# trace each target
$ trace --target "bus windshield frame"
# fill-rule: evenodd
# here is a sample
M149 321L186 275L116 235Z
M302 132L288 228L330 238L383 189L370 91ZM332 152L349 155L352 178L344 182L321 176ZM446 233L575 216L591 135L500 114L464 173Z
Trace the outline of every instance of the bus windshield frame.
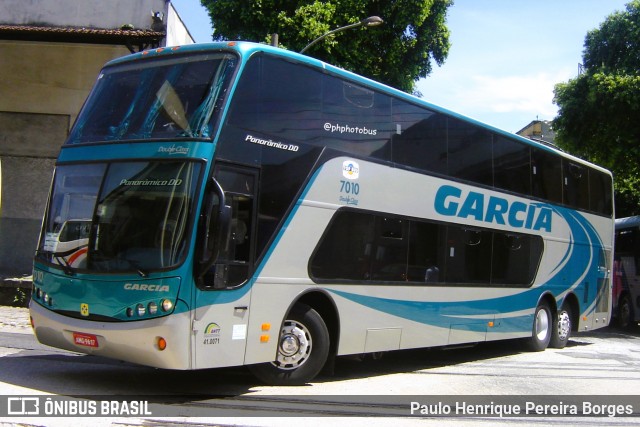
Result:
M195 207L203 168L201 162L181 160L177 161L136 161L64 165L58 166L52 189L52 194L36 258L60 267L68 274L78 271L97 273L115 273L136 272L144 277L150 272L176 267L184 261L187 253L190 231L193 227Z
M237 55L226 52L214 52L189 56L179 55L108 66L101 71L95 86L80 113L66 144L78 144L102 142L169 139L173 140L194 139L210 139L213 135L213 122L228 92L237 60Z

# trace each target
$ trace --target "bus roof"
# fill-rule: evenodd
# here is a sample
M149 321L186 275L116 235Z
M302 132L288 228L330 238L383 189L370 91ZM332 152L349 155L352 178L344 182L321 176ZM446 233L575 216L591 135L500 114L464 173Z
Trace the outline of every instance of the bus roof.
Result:
M518 140L523 143L551 152L575 162L590 166L611 176L611 172L604 168L569 154L554 146L536 141L495 127L431 103L415 96L373 80L302 54L273 46L258 43L241 41L226 41L222 42L201 43L179 46L157 48L143 51L112 60L106 66L116 65L121 63L162 56L187 53L202 53L216 51L235 51L243 57L248 59L253 53L265 52L297 62L309 65L315 68L320 68L334 74L351 80L355 82L446 115L457 118L509 138Z
M640 216L630 216L632 217L628 217L615 219L615 228L618 229L631 228L633 227L640 226Z

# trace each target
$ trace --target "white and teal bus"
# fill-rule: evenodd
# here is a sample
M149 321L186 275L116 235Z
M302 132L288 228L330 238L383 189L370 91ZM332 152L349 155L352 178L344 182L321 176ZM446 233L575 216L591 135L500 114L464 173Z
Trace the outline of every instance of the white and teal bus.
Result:
M534 350L565 346L571 333L607 326L611 311L611 271L614 228L611 173L549 147L485 125L383 85L303 55L260 44L227 42L150 50L114 60L104 67L59 155L34 266L34 291L30 309L36 337L46 345L162 368L185 370L245 365L270 385L307 383L338 356L521 338ZM63 253L56 249L65 223L64 247ZM82 259L72 264L68 258L82 249Z

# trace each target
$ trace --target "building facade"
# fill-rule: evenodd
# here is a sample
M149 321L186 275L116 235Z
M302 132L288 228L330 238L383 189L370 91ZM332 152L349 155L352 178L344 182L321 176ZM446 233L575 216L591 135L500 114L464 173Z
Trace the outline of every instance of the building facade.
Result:
M555 145L555 133L552 127L551 121L545 120L534 120L517 132L516 133L521 136L547 144Z
M183 45L194 41L169 0L4 0L0 4L0 285L5 278L27 276L31 274L32 262L57 154L69 131L102 66L109 60L144 49L168 45Z

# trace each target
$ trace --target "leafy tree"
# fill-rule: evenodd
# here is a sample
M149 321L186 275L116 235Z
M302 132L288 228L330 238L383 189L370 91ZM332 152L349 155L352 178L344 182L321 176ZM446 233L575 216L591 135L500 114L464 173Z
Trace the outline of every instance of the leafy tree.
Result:
M270 43L270 34L277 33L282 48L299 51L316 38L332 30L345 25L356 23L369 16L380 16L385 24L371 28L354 28L335 34L309 48L305 53L329 63L350 70L408 92L413 92L415 81L430 74L433 62L441 66L447 57L449 46L449 32L446 26L446 11L454 0L409 0L400 2L393 0L201 0L202 4L208 9L214 28L213 40L244 40Z
M598 28L591 31L586 36L583 54L584 72L570 81L556 85L554 102L559 106L559 112L553 123L559 145L567 151L606 167L614 172L616 192L616 216L621 217L640 213L640 0L633 0L626 5L626 11L613 13Z

